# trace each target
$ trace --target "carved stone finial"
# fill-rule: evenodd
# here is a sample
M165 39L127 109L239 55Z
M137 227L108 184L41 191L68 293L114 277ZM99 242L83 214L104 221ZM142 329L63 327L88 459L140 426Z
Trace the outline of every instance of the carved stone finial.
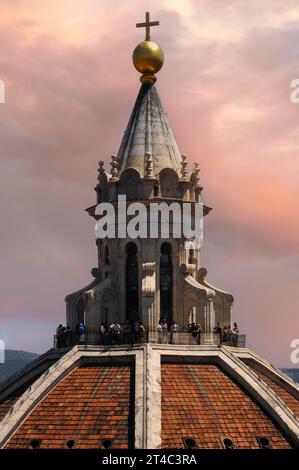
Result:
M188 167L187 157L184 153L181 157L182 157L181 168L181 175L182 179L184 179L188 178L188 172L187 165Z
M118 165L117 156L113 154L111 157L111 177L112 175L111 181L119 180L118 179L119 173L118 169Z
M103 161L99 161L99 167L97 171L98 171L98 180L101 178L99 177L105 173L104 165L104 162Z
M150 152L146 152L145 157L145 178L152 178L154 177L153 172L153 160L152 155Z
M199 168L199 164L198 162L194 162L194 164L192 172L192 181L196 184L194 185L198 186L199 178L199 174L200 170Z
M105 172L104 165L104 163L101 159L99 162L98 175L99 173L98 177L98 181L100 181L101 177Z
M200 170L199 168L199 164L198 162L194 162L193 173L198 174Z

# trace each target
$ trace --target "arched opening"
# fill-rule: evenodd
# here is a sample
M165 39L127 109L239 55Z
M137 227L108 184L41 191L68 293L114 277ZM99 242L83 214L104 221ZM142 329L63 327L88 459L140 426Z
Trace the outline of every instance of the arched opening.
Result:
M138 266L137 247L135 243L131 242L126 245L126 311L126 316L127 320L133 321L139 317L139 291L138 287L139 281L138 270Z
M172 247L170 243L165 242L161 245L160 264L160 313L161 319L164 318L169 322L173 321L172 320L172 277L173 279L172 258L171 256L172 252Z
M177 194L178 188L178 176L176 172L174 170L166 168L166 169L161 170L160 175L159 173L160 189L161 197L164 198L175 198L179 195Z
M122 172L120 177L119 186L119 194L125 194L128 201L137 200L139 199L140 187L140 174L136 169L130 168Z

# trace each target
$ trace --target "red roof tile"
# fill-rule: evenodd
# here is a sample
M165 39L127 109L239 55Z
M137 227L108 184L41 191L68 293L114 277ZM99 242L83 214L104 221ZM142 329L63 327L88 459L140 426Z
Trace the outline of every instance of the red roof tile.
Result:
M215 365L207 364L172 364L162 364L162 448L183 448L183 437L190 437L195 438L198 448L222 448L221 437L228 437L233 440L236 448L259 448L256 436L267 436L271 441L273 448L288 448L292 447L278 427L250 397L246 392L225 373Z
M23 393L17 392L15 393L2 401L1 400L0 407L0 422L8 412L10 409L16 402L21 395Z
M11 408L17 401L26 390L41 374L37 375L35 375L31 380L26 382L25 384L18 388L13 392L12 392L4 399L0 401L0 421L2 420L7 413Z
M66 440L72 439L76 441L76 448L101 448L101 439L114 439L113 448L126 448L133 445L134 426L129 424L134 418L133 401L134 393L132 389L133 384L132 377L132 367L124 365L119 366L98 366L78 367L65 378L42 400L21 425L5 446L7 448L26 448L30 439L42 439L41 448L62 448Z
M54 363L57 362L53 359L49 358L43 368L39 367L39 370L31 372L31 378L24 383L24 384L17 388L3 399L0 402L0 422L6 414L22 395L45 371L47 369ZM1 385L0 394L2 395L6 387L9 386L10 381L14 378L14 375ZM22 373L23 370L26 375L26 370L30 364L16 373L18 374Z
M281 398L294 414L299 418L299 400L295 397L288 391L283 387L283 382L279 383L273 379L270 378L255 367L254 362L251 361L248 365L253 368L255 373L270 387L277 396Z

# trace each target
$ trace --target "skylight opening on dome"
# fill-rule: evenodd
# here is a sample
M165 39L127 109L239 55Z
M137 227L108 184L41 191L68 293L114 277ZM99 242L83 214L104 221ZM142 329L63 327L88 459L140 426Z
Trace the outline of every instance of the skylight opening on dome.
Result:
M271 443L269 438L265 436L259 436L258 435L257 440L259 444L262 449L271 449L272 447Z
M30 439L29 442L28 447L32 449L39 449L41 445L42 441L42 439L34 438L35 439Z
M183 440L184 446L185 448L190 450L196 448L196 440L194 438L188 437L184 437Z
M103 447L108 450L108 449L112 449L113 445L113 440L111 439L103 439L102 442Z
M221 441L224 449L232 449L234 448L234 444L233 440L229 437L221 437Z
M69 449L73 449L76 445L76 441L74 439L70 439L65 442L65 447Z

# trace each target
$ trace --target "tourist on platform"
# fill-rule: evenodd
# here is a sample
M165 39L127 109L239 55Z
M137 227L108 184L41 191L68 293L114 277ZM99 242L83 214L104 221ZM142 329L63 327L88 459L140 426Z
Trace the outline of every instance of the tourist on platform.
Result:
M223 329L222 340L221 338L221 343L226 344L228 341L228 326L224 325Z
M132 328L130 323L129 320L127 320L123 323L122 327L123 339L124 344L130 344L132 341Z
M227 341L228 345L232 345L232 332L231 325L228 325L227 336L228 340Z
M107 342L107 327L105 323L103 322L102 322L99 327L100 343L101 344L105 345Z
M201 343L201 336L203 332L203 330L200 324L198 322L197 327L197 332L198 332L196 340L197 344L200 345Z
M79 328L79 343L81 344L85 343L85 334L86 330L84 325L82 324L84 323L80 323Z
M62 347L62 331L63 327L60 323L56 330L56 347L58 348Z
M161 323L162 333L162 342L163 344L167 344L168 342L168 327L167 320L164 318Z
M110 330L112 339L112 344L119 344L120 340L121 329L120 325L118 321L114 321L110 326Z
M67 339L66 335L67 335L66 327L62 327L61 332L61 347L66 347L67 345Z
M194 321L191 325L191 332L192 340L193 338L192 344L200 344L201 338L202 329L200 325L198 323L194 323Z
M178 333L179 327L175 321L173 321L170 327L170 344L177 344Z
M157 341L160 345L162 342L162 324L161 320L160 320L157 326L157 329L158 337Z
M198 327L198 325L193 322L191 325L191 330L190 328L191 332L192 342L191 344L197 344L197 340L199 332Z
M232 336L231 334L232 338L232 346L233 346L237 347L238 343L238 339L239 331L238 326L236 322L233 323Z
M133 341L134 343L138 343L140 338L140 320L138 319L136 319L133 324Z
M140 343L144 343L145 341L145 328L142 321L140 321L139 324L139 341Z
M215 335L217 335L218 339L218 343L221 344L222 339L223 329L221 323L218 321L216 325L213 330Z
M65 336L66 345L67 347L71 346L72 338L71 339L72 333L72 331L70 327L68 326L66 327Z

